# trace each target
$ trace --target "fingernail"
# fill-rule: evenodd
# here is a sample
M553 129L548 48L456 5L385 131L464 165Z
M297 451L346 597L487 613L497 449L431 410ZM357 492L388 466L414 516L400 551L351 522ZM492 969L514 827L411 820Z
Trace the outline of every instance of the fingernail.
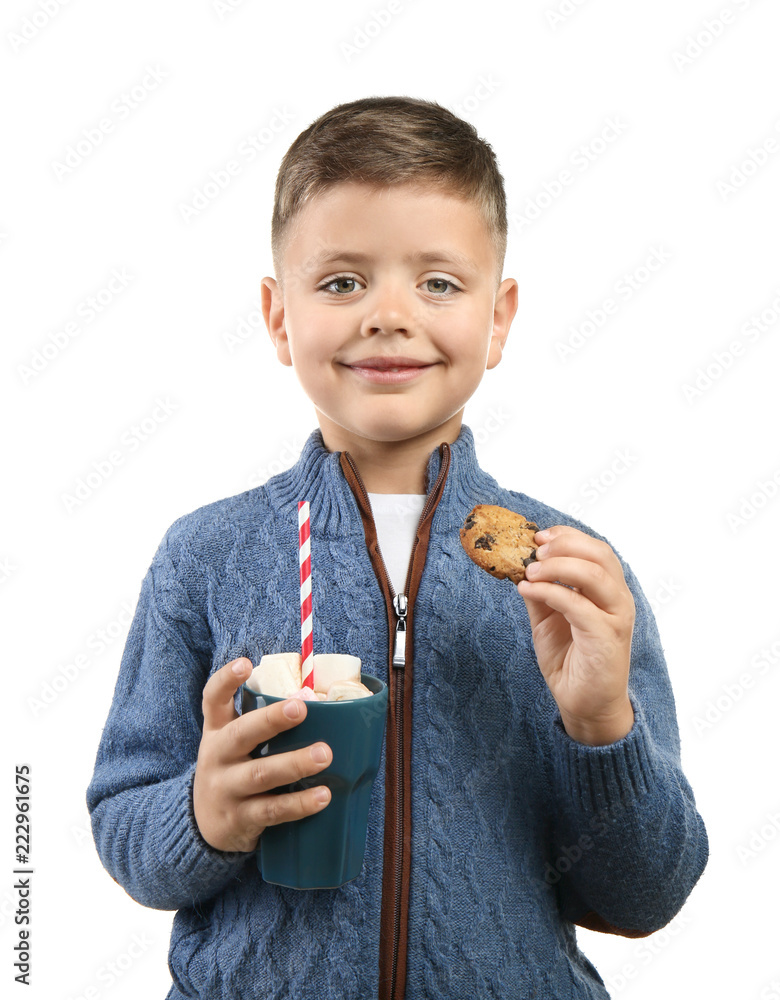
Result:
M320 803L324 803L328 801L330 797L330 793L326 786L321 786L317 791L315 795L316 801Z
M540 539L545 540L549 538L550 534L549 529L543 529L535 533L535 539Z
M233 673L238 676L242 675L245 671L245 664L243 658L233 663L232 668Z
M323 745L317 745L313 747L311 752L313 760L318 763L324 763L327 758L327 754Z
M300 702L296 700L289 700L284 706L283 711L286 717L293 719L298 718L300 714Z

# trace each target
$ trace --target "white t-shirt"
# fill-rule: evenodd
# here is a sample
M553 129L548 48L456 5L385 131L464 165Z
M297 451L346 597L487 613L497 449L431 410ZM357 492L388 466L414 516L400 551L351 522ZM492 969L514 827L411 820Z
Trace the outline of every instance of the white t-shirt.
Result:
M426 495L406 494L378 494L370 493L369 498L375 522L380 551L393 587L396 593L404 593L410 558L417 527L426 499Z

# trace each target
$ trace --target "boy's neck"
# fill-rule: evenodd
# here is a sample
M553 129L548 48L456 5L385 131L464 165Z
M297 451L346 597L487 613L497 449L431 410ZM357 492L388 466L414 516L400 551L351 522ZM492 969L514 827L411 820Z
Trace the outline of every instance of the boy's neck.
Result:
M347 451L354 461L367 492L379 494L426 494L427 465L431 454L445 441L451 444L456 440L460 432L462 414L458 414L445 424L412 439L385 442L359 437L330 422L322 414L318 414L324 445L330 452Z

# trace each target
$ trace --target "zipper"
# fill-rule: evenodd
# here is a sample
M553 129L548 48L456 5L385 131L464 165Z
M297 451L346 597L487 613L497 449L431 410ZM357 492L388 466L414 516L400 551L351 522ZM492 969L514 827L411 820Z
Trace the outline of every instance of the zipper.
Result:
M403 722L405 685L404 681L406 661L406 619L408 612L406 594L394 596L393 603L394 609L398 617L394 639L392 666L396 671L396 722L395 731L397 735L396 746L396 793L398 806L396 812L395 851L393 855L393 908L390 983L388 998L392 1000L403 997L403 991L396 994L398 965L398 957L401 934L401 901L403 885L404 792L404 727Z
M370 558L385 599L388 618L388 635L394 636L388 652L389 664L388 679L393 710L389 721L386 770L393 786L386 784L385 868L383 874L382 917L380 924L379 966L380 970L379 1000L403 1000L406 980L406 947L408 939L408 894L410 865L410 843L405 847L405 827L411 828L411 787L410 762L405 766L410 749L405 740L405 714L411 724L411 683L405 684L405 675L412 673L413 653L411 645L412 611L426 556L432 516L440 499L449 469L450 449L446 442L440 446L440 471L421 512L411 553L404 594L395 593L380 551L368 493L352 457L346 452L342 452L342 467L346 474L345 462L352 474L346 477L358 499ZM392 900L389 936L381 933L390 898ZM394 793L388 809L387 792ZM388 811L395 813L387 824Z
M396 594L393 598L393 605L395 613L397 617L397 621L394 639L392 662L392 667L403 669L405 665L406 635L407 597L405 594Z

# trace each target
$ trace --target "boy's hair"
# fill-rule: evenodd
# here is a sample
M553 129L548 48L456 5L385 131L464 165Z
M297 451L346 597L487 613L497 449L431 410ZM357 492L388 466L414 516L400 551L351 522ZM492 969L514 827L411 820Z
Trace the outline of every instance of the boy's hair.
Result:
M496 288L500 284L507 244L507 216L504 184L492 146L480 137L473 126L436 102L401 96L380 97L376 96L340 104L318 118L296 138L284 156L277 175L271 237L273 263L278 282L283 285L282 258L293 220L310 199L342 181L360 181L380 186L408 182L422 183L467 199L477 206L491 235L497 262Z

